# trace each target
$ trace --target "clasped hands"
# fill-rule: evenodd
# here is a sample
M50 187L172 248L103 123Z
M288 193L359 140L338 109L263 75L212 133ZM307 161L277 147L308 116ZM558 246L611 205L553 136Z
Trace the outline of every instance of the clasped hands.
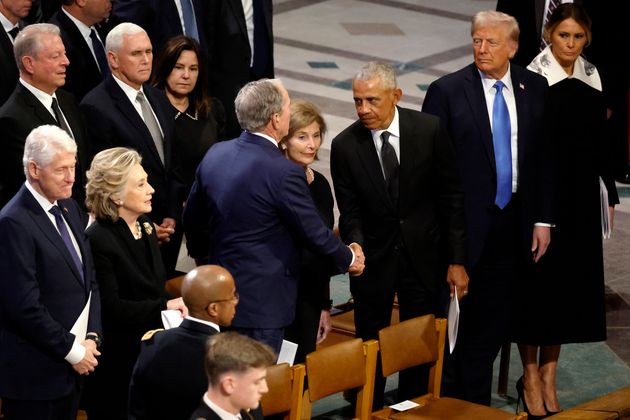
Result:
M101 355L96 346L96 344L93 340L88 339L81 341L81 345L86 348L85 354L82 360L72 366L75 371L81 375L89 375L90 372L93 372L98 364L98 361L96 357Z
M355 242L349 245L349 249L350 247L354 253L355 257L353 264L348 268L348 273L352 276L358 276L362 274L365 267L365 257L362 248L359 244Z
M160 244L165 243L170 241L170 237L175 231L176 223L175 219L171 218L164 218L160 225L154 224L158 241Z

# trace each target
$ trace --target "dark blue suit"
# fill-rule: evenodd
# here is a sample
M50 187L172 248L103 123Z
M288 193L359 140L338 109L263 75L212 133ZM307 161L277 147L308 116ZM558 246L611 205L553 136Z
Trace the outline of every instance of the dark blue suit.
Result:
M285 158L276 146L266 139L245 131L240 137L231 141L215 144L206 155L199 167L184 213L183 219L190 255L227 268L234 277L241 299L233 323L234 327L276 329L289 325L294 317L300 262L300 248L306 246L317 254L330 256L339 272L346 272L352 257L348 248L325 227L312 201L303 169Z
M198 404L200 396L207 390L208 382L204 367L207 339L219 332L211 326L185 318L179 327L157 333L150 339L143 341L141 351L134 369L129 391L129 418L135 420L179 420L187 420Z
M87 302L90 291L92 292L89 321L87 331L101 333L100 314L100 299L96 282L90 247L85 234L78 205L72 200L60 200L58 204L80 248L84 269L84 284L73 260L55 226L27 188L23 185L13 199L5 206L0 214L0 326L0 396L17 400L55 400L68 395L77 389L78 375L64 358L72 347L75 337L69 332Z
M472 64L434 82L428 89L422 110L440 117L454 144L457 162L464 188L467 241L467 269L471 279L468 296L461 302L461 319L456 350L446 360L443 388L445 395L455 396L476 402L489 404L492 375L492 363L506 337L507 322L509 317L511 288L516 277L532 260L531 248L533 227L536 222L552 222L550 167L542 132L542 119L547 86L546 79L515 65L510 66L512 86L515 98L518 126L518 188L510 203L502 210L494 205L497 185L493 142L490 122L481 78L476 65Z

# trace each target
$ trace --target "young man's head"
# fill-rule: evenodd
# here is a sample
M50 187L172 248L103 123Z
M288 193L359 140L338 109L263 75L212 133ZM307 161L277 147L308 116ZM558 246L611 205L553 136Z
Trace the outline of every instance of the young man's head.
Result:
M244 409L253 409L257 407L261 398L268 390L266 382L266 368L275 362L276 357L273 351L269 346L234 332L225 332L211 337L208 341L208 348L205 362L209 385L207 396L211 401L230 413L237 414Z

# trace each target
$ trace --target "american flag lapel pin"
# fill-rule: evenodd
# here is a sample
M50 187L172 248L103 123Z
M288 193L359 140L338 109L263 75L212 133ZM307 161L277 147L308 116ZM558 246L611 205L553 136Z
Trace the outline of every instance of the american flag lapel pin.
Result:
M521 90L525 90L525 87L523 83L519 83L519 87Z
M63 208L64 212L69 213L68 209L64 206Z

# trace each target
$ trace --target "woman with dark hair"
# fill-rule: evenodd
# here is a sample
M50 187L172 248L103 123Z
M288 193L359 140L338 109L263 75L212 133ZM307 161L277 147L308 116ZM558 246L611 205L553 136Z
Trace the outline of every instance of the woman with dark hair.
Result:
M193 39L185 36L178 36L169 40L157 56L153 69L151 84L155 87L163 90L174 108L175 116L175 152L181 164L182 177L188 191L194 180L195 171L209 147L221 138L225 120L222 104L216 100L211 99L207 93L207 79L205 65L198 42Z
M545 27L544 36L550 45L533 60L527 68L546 77L550 86L545 106L545 133L554 170L554 193L555 225L552 230L552 240L546 256L534 268L534 273L518 288L513 338L519 345L524 374L517 384L517 391L532 419L560 412L556 386L556 373L561 344L602 341L606 339L606 324L602 236L602 218L608 212L612 221L614 206L619 202L613 178L609 149L604 133L606 110L600 78L596 68L581 56L583 49L591 40L591 21L582 7L576 4L563 4L555 9ZM604 203L599 194L607 189L608 201Z

